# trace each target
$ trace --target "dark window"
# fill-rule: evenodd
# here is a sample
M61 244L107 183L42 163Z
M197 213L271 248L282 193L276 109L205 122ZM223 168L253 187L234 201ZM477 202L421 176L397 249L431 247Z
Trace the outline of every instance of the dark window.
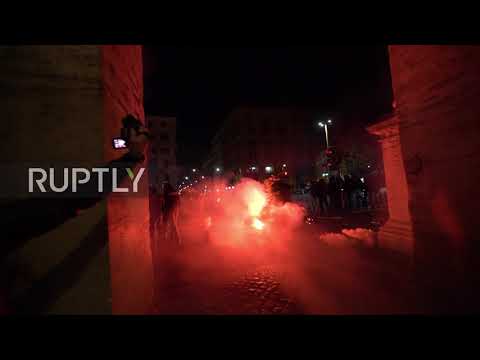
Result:
M158 152L162 154L167 154L169 153L169 149L167 148L159 148L159 151Z
M269 127L267 122L264 122L262 125L262 135L267 135L269 131Z
M165 121L161 121L160 124L161 129L162 128L166 128L167 126L167 122Z
M164 167L167 168L168 168L169 164L169 161L168 160L164 160Z
M250 162L254 162L256 159L256 151L254 149L250 149L249 152L249 158Z
M162 140L166 141L170 138L169 137L167 133L160 133L159 135L159 139Z

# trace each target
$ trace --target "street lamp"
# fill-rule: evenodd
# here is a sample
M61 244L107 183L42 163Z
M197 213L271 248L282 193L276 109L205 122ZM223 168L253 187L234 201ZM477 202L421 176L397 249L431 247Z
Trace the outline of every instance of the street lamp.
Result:
M218 166L216 169L217 174L219 171L220 173L220 168Z
M198 171L194 168L192 170L192 172L196 173L194 172Z
M332 124L332 120L330 119L328 119L326 123L324 122L319 122L318 125L319 126L323 128L324 128L325 132L326 140L327 149L329 147L328 130L328 125L330 125Z

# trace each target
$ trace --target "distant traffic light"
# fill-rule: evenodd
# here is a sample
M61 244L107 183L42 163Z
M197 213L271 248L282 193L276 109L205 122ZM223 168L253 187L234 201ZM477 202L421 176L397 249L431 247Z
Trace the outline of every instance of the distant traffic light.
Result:
M340 160L336 150L333 148L330 147L325 150L325 152L327 160L327 164L328 168L337 167L340 162Z

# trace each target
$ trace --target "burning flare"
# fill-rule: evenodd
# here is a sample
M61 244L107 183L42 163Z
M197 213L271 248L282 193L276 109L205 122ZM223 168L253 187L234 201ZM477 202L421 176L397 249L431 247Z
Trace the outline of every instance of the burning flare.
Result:
M247 188L246 195L245 193L248 210L249 215L253 217L258 217L261 213L267 203L267 199L265 194L256 188L252 186L251 188Z
M202 196L189 198L189 202L184 201L182 222L186 224L184 233L192 238L198 237L198 226L195 218L202 213L203 228L212 244L231 245L242 247L258 243L280 244L286 241L294 228L302 224L304 213L303 208L293 203L283 203L274 201L268 186L253 180L244 178L232 186L222 179L216 180L207 186L210 191L204 192ZM206 184L200 184L200 188L204 188Z
M260 231L263 230L263 229L265 225L262 221L257 218L254 218L252 222L252 227Z

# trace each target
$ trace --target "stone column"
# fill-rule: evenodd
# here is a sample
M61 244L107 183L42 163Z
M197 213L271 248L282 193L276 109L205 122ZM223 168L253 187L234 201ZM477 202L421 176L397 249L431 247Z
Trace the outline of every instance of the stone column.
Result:
M393 90L397 106L396 111L401 124L398 128L402 154L408 187L409 207L414 236L414 262L417 275L424 287L428 286L433 305L441 304L439 311L466 311L480 308L480 248L478 218L480 211L480 135L479 115L480 111L480 46L389 46ZM386 162L386 172L389 167Z
M379 246L404 253L409 255L413 255L413 236L410 211L409 210L409 198L403 157L402 155L399 130L400 124L398 117L394 115L386 120L369 127L368 131L373 134L378 136L381 144L383 155L385 178L387 191L389 218L378 234L378 242Z
M144 314L152 311L153 289L153 278L152 257L150 243L150 219L148 189L148 170L143 173L140 191L141 195L123 196L119 197L111 196L107 203L110 264L112 295L112 313L117 314ZM130 112L144 122L143 89L142 46L102 46L102 84L104 92L103 105L103 120L105 125L104 142L104 149L107 161L122 155L119 151L113 150L111 143L113 137L120 135L121 119ZM146 162L139 166L147 168Z
M0 106L2 113L0 152L4 158L1 164L65 164L71 166L80 163L86 167L98 167L123 154L112 149L112 137L119 135L122 117L130 113L144 120L143 103L142 46L0 46ZM20 243L15 243L4 249L9 239L2 239L1 246L9 268L17 268L29 274L28 280L20 282L12 289L25 311L37 313L134 314L148 313L152 306L152 262L150 249L148 197L133 196L111 199L102 202L53 229ZM9 183L25 184L25 173L8 175ZM8 204L20 199L0 197L1 209L8 212ZM1 270L8 266L0 261Z
M1 163L16 166L56 164L98 166L104 162L103 93L102 89L100 47L96 46L4 46L0 47L0 107L2 111L2 123L0 149L3 158ZM17 270L9 275L11 279L23 278L21 274L28 274L23 281L14 281L13 289L8 289L11 294L13 311L30 313L79 314L107 314L111 312L110 295L110 279L105 202L101 202L81 215L43 233L21 241L12 241L2 235L0 248L7 264L0 262L0 266ZM8 173L3 177L21 185L26 184L26 172ZM9 208L4 202L20 203L20 198L12 194L7 197L0 196L0 202L5 215L9 213ZM3 249L4 243L13 243L7 249ZM29 227L28 219L23 226ZM0 191L6 191L2 185Z

